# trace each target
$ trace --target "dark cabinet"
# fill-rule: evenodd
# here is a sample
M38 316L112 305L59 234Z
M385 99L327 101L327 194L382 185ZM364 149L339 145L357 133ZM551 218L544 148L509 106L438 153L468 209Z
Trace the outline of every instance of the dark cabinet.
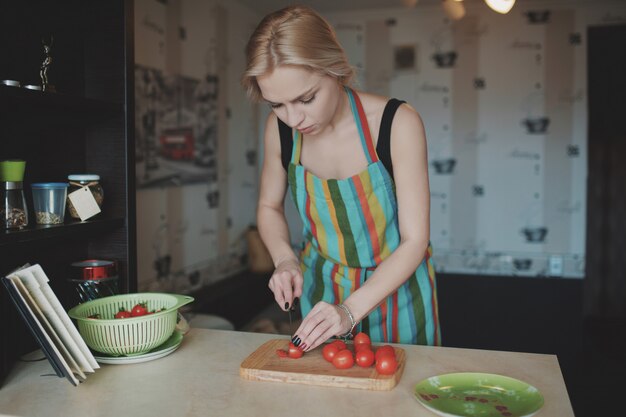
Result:
M51 1L26 0L6 3L0 15L0 80L11 79L26 84L40 84L39 70L44 57L42 40L53 39L48 77L56 92L35 91L17 87L0 86L0 159L26 159L24 189L30 214L28 227L21 230L0 230L0 274L5 275L11 270L26 263L40 263L51 280L51 286L66 308L71 308L71 288L66 283L68 268L72 262L87 259L110 259L117 260L122 292L136 291L136 254L134 160L133 5L131 1L111 0L97 2L73 0ZM31 182L66 181L68 174L99 173L105 193L102 213L84 222L74 222L66 213L65 224L45 227L36 225L32 209ZM4 379L18 357L37 347L2 286L0 290L0 381Z

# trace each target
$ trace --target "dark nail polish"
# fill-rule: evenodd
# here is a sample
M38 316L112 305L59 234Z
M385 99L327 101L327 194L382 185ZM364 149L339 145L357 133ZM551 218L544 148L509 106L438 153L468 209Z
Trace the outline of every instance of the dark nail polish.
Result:
M299 298L297 297L296 297L293 302L293 307L296 307L297 306L299 302Z
M291 342L294 343L297 338L298 338L297 335L295 335L291 338Z
M285 309L288 310L289 308L289 302L285 302Z
M299 346L300 349L304 351L305 349L306 351L307 345L303 343L301 346Z
M297 347L299 347L301 343L302 342L300 338L297 337L295 341L292 343Z

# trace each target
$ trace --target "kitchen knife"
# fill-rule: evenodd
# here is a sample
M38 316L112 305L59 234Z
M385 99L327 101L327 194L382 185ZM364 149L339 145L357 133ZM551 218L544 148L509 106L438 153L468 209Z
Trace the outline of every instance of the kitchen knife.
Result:
M291 306L289 310L288 309L289 319L289 327L290 335L293 336L294 334L294 330L292 324L292 311L296 311L295 310L298 305L299 299L297 296L296 298L294 298Z

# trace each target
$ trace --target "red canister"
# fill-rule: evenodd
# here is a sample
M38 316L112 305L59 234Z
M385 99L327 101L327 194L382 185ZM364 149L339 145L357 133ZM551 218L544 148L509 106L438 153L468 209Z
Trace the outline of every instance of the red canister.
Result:
M117 265L115 261L109 260L104 260L91 259L71 263L70 276L68 280L74 288L78 297L76 302L80 303L95 299L118 294L118 280Z

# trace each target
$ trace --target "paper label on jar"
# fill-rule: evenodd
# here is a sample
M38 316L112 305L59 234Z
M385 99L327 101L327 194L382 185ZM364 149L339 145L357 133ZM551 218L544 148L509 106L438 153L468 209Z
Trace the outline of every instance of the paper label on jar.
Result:
M83 187L69 194L68 197L82 222L101 212L100 208L97 203L93 195L88 187Z

